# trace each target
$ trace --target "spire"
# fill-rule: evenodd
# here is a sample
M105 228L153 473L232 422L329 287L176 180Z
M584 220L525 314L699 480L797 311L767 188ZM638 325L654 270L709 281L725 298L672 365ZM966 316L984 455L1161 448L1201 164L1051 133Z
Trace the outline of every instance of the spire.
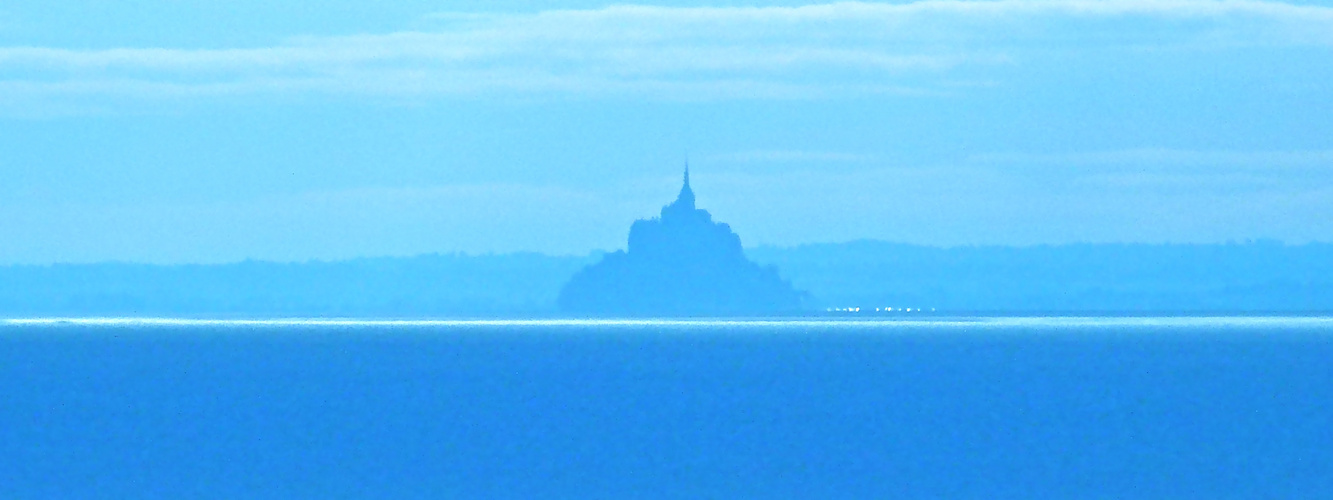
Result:
M684 182L675 204L683 205L692 210L695 208L695 197L689 183L689 175L688 162L686 162L684 173Z

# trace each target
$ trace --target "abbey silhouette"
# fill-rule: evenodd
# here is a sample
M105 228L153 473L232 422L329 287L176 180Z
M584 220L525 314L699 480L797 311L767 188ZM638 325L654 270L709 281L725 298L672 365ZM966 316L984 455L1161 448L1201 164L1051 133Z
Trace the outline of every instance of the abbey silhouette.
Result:
M557 302L564 312L594 315L670 316L729 315L762 315L799 311L804 296L779 277L776 268L759 266L745 257L739 237L724 223L714 223L708 211L695 208L695 196L690 186L687 165L681 191L674 202L662 208L660 218L634 221L629 234L628 250L607 254L602 261L581 270L563 287Z

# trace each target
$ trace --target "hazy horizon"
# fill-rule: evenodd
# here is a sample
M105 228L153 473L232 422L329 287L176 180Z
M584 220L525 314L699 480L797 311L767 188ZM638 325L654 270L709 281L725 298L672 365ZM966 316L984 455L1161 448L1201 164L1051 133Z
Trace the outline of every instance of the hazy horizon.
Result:
M316 257L286 260L245 257L231 260L195 261L104 260L0 263L0 267L94 266L106 264L165 267L194 266L223 266L248 263L259 263L289 265L322 264L333 264L357 261L406 260L429 257L450 257L473 258L508 257L531 255L554 258L589 259L624 250L626 246L622 243L619 247L591 249L585 252L547 252L532 250L494 251L427 251L416 253L364 255L328 258ZM970 244L940 245L924 244L868 238L859 238L840 241L822 241L782 244L743 245L747 254L754 252L785 251L819 247L833 247L863 244L879 244L909 248L946 251L957 250L1030 250L1048 248L1100 247L1105 248L1139 247L1150 248L1197 247L1201 248L1270 245L1288 248L1316 246L1333 246L1333 242L1316 241L1300 242L1288 242L1272 239L1233 240L1203 243L1185 242L1176 243L1130 242L1093 242L1079 241L1059 243L1003 244Z
M1087 313L1186 314L1326 314L1333 309L1333 243L1290 246L1267 242L1226 245L1087 245L942 248L864 241L847 243L747 249L745 257L765 268L776 267L776 273L804 295L803 312L818 314L828 308L927 308L946 314L983 312L1005 314ZM0 266L0 317L73 316L276 317L543 317L570 314L557 307L559 294L581 269L602 261L602 255L560 256L527 253L495 255L438 254L395 258L371 258L329 262L282 263L254 261L227 264L164 266L119 263L43 266Z
M896 498L1333 498L1333 48L1333 0L459 0L132 0L0 1L0 381L0 498Z
M734 228L747 247L872 239L936 246L1089 243L1215 243L1263 239L1291 242L1333 241L1333 99L1333 3L1258 1L1086 1L748 2L465 2L444 6L428 2L176 2L149 0L130 7L89 1L10 2L0 14L0 264L121 261L167 263L330 260L456 252L573 255L622 247L628 226L669 202L688 157L701 206Z

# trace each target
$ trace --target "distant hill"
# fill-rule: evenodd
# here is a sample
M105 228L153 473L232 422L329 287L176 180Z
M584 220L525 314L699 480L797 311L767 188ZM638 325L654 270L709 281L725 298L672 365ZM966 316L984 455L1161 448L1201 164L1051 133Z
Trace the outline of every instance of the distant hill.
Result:
M1284 313L1333 312L1333 244L1286 245L1270 242L1212 245L1083 245L941 248L870 241L746 249L746 255L760 265L772 265L799 290L808 292L812 312L831 307L891 307L936 308L939 312L1026 313L1150 312L1171 313L1266 312ZM479 256L461 254L302 263L245 262L221 265L162 266L118 263L74 265L0 267L0 316L359 316L382 317L489 317L557 315L556 299L561 288L578 270L601 259L602 253L581 257L560 257L529 253Z
M987 246L943 248L869 241L847 243L755 248L746 252L758 262L777 266L797 288L810 291L817 307L909 307L961 312L1302 312L1333 311L1333 244L1286 245L1275 242L1205 245L1089 244L1022 247Z
M358 316L389 317L480 316L521 316L554 314L558 289L573 273L598 257L559 257L530 253L495 255L428 255L406 258L374 258L332 262L280 263L251 261L231 264L166 266L114 263L104 264L0 267L0 316L58 315L63 316L127 315L242 316Z

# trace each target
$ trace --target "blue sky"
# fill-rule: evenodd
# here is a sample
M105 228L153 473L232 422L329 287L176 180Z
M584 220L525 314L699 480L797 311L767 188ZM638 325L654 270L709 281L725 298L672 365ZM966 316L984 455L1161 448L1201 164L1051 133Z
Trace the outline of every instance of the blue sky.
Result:
M520 2L221 2L147 0L131 2L7 2L0 6L0 264L119 260L162 263L325 259L460 251L577 253L622 247L631 220L652 215L673 196L687 155L700 205L735 227L747 245L842 241L863 238L938 245L1110 242L1333 241L1333 3L1191 0L924 1L901 3L706 2L639 4Z

